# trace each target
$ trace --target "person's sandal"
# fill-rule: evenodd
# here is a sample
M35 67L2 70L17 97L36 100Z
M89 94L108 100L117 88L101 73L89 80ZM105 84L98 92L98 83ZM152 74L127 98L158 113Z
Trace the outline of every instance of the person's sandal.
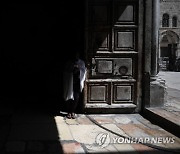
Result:
M72 113L71 116L72 119L75 119L76 118L75 113Z
M66 117L69 119L71 119L72 118L70 113L68 113Z

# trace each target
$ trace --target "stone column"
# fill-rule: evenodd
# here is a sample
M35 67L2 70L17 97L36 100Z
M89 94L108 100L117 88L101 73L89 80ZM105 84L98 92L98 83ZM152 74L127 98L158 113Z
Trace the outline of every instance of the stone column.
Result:
M180 58L180 42L178 42L177 47L177 52L176 50L177 58Z
M145 57L144 66L145 64L144 69L144 73L149 74L150 76L151 70L151 45L152 47L151 43L152 37L151 39L152 35L151 33L152 31L152 0L146 0L144 1L145 11Z
M143 77L143 85L142 83L143 98L142 109L146 109L145 108L150 106L150 84L151 66L151 54L152 32L152 10L153 12L152 5L152 1L154 0L144 0L144 12L145 18L144 23L145 21L144 40L144 60Z
M158 72L158 65L159 49L159 21L160 7L159 0L152 0L152 11L153 9L152 14L152 38L151 43L152 41L151 48L151 79L154 80L155 80Z
M159 23L160 7L159 0L151 0L152 4L152 13L151 15L152 19L151 28L152 26L151 39L151 63L150 80L150 103L146 105L150 107L159 107L164 105L165 100L166 96L165 97L166 92L165 81L162 79L158 78L157 73L158 75L158 68L159 48Z

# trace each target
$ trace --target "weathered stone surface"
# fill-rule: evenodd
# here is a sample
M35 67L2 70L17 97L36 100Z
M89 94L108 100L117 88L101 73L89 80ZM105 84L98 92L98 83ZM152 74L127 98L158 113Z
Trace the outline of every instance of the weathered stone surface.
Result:
M125 116L123 117L115 117L114 120L118 123L125 124L132 123L132 120Z
M115 123L115 122L113 118L114 117L107 117L103 116L105 117L101 116L95 116L93 117L98 123L102 124Z
M154 81L150 83L150 107L158 107L163 106L165 101L166 101L166 87L164 85L157 81Z
M150 110L156 114L157 114L162 117L163 117L176 124L180 126L180 116L179 118L180 114L178 115L177 115L172 112L166 111L165 109L161 108L150 108Z
M133 148L131 144L114 144L112 145L116 148L118 152L121 152L124 153L122 152L127 153L130 152L128 153L138 154L138 152L136 152L134 148Z
M127 136L136 137L149 137L150 135L146 133L145 132L142 128L141 130L141 126L143 125L133 124L128 124L124 125L120 125L119 127L127 134L129 135Z
M63 152L66 153L72 154L75 153L85 153L85 152L80 143L76 142L64 142L63 144L62 142Z
M95 142L96 137L99 133L103 132L107 132L106 131L102 129L95 125L70 125L69 127L71 131L72 135L74 139L75 140L80 143L89 144L94 144Z
M78 125L78 123L76 119L65 119L65 122L69 125Z
M59 132L59 138L62 140L73 140L73 137L69 128L67 124L61 125L63 124L57 124L58 134Z
M66 118L61 116L57 116L54 118L56 123L59 124L64 124L65 122L64 118L65 119Z
M160 42L165 43L163 42L162 41L163 37L165 36L171 39L170 40L167 44L169 44L173 43L177 44L176 54L177 58L180 57L180 50L179 45L178 37L180 37L180 28L179 26L180 22L177 18L177 27L173 27L173 17L179 17L180 11L179 9L180 5L180 1L178 0L161 0L160 3L160 19L159 21L160 25L159 32L160 38ZM163 14L165 14L166 12L169 16L169 27L164 27L162 26ZM163 43L162 45L164 45Z
M112 131L118 134L128 137L128 135L124 132L126 131L122 131L124 130L120 128L122 127L117 127L117 125L113 124L105 124L101 125L103 126L111 131ZM116 135L112 133L108 132L109 133L110 133L111 137L117 136Z
M57 141L58 142L51 142L47 144L47 151L50 153L62 153L63 152L61 143Z
M132 144L132 146L137 152L142 151L145 153L152 153L155 154L153 153L157 154L158 154L159 151L156 150L150 147L140 144ZM158 153L156 153L156 152L157 152Z
M92 144L94 145L85 145L88 153L116 153L117 151L116 147L113 146L115 145L110 144L106 147L102 148L98 145L96 144Z
M85 117L78 117L77 120L78 123L80 124L87 125L85 124L89 125L92 125L93 124L90 120Z
M77 120L75 118L76 124L71 124L67 123L65 118L61 117L55 117L56 127L58 133L59 139L54 140L50 140L47 138L43 140L38 140L37 138L34 140L30 140L26 138L26 140L19 140L21 135L24 136L27 132L24 134L23 132L17 131L13 141L8 141L5 146L6 152L17 153L29 153L38 154L49 153L53 154L58 153L102 153L106 153L121 152L119 153L127 152L131 153L142 152L154 152L154 149L148 147L143 145L137 144L129 144L129 142L124 143L122 142L117 142L119 137L119 136L104 129L96 125L89 120L86 116L82 115L78 115ZM141 115L137 114L128 114L130 115L123 114L117 115L119 114L113 114L111 115L89 115L96 119L102 120L103 123L99 123L104 127L118 134L128 137L136 137L140 138L149 137L175 137L175 143L171 144L158 144L159 146L171 148L178 148L180 144L180 139L159 127L148 127L152 124L148 120L144 119ZM102 142L101 138L97 138L102 136L100 135L107 135L108 133L109 138L105 140L107 142ZM26 123L19 123L20 126L25 125L27 130L30 123L25 122ZM12 129L16 128L20 128L19 126L17 127L12 127ZM82 120L80 124L78 118ZM105 143L105 147L101 145ZM41 123L44 127L44 123ZM85 121L85 124L82 123Z

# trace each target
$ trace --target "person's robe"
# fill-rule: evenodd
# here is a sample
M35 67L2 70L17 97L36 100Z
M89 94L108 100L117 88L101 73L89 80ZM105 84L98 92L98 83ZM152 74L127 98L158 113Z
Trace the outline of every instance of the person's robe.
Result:
M75 65L71 62L68 62L66 65L63 76L63 84L64 96L63 96L65 101L70 100L70 99L74 100L73 91L73 65ZM76 63L78 66L80 70L80 91L81 93L84 87L84 83L86 75L86 69L85 64L83 60L79 59Z

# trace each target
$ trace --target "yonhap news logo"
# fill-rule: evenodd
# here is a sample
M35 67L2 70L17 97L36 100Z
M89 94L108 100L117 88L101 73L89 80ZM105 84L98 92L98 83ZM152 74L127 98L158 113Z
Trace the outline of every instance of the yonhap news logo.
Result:
M98 145L102 148L107 147L111 142L110 134L108 133L101 133L97 135L96 140L97 145Z
M113 135L112 139L109 133L99 133L96 137L95 141L98 146L102 148L104 148L108 146L110 144L133 144L140 143L147 144L145 143L152 144L171 144L175 143L175 137L138 137L140 138L132 137L114 137Z

